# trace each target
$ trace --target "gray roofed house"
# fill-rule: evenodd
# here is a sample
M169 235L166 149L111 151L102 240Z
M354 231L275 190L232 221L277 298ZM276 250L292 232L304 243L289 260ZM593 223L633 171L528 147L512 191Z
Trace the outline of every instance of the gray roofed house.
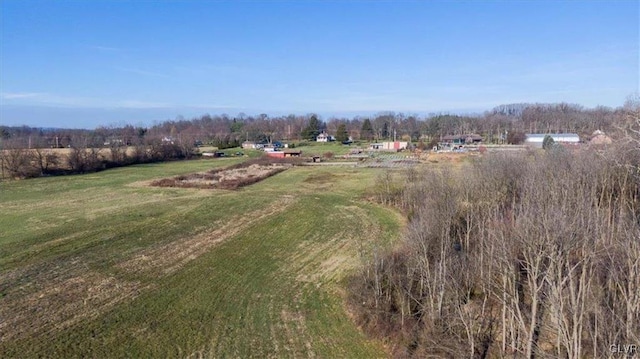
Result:
M478 143L482 142L482 136L475 134L466 134L462 135L447 135L441 138L443 143L448 143L456 145L461 144L471 144Z

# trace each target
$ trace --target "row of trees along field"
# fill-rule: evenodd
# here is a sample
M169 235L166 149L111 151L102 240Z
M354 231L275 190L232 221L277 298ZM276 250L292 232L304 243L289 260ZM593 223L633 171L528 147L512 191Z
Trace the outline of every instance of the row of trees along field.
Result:
M193 141L169 141L156 138L133 142L113 141L104 143L102 147L91 142L87 137L79 135L68 148L60 150L54 150L45 146L33 145L26 147L20 144L15 140L4 140L0 149L0 179L11 178L29 178L50 175L93 172L115 167L137 164L173 160L188 159L194 156Z
M324 122L315 113L304 116L294 115L270 117L266 114L251 117L241 113L234 117L226 115L204 115L198 118L169 120L147 128L130 126L116 127L100 127L93 130L66 130L0 126L0 136L4 143L13 143L22 147L69 147L83 142L98 147L114 139L132 145L155 139L166 137L213 144L237 144L243 141L294 140L311 139L324 131L332 135L345 134L355 140L391 139L395 136L416 141L422 138L428 140L448 135L476 133L484 136L486 142L506 142L505 134L574 132L586 137L597 129L616 135L627 112L638 108L639 99L630 98L623 107L615 108L599 107L591 109L565 103L555 104L519 104L501 105L481 115L431 114L427 116L407 115L400 113L386 112L367 117L341 118L333 117Z
M222 149L240 146L242 141L312 140L323 131L332 134L341 142L349 139L370 141L396 138L418 142L418 146L430 148L444 135L477 133L482 135L486 143L518 143L524 140L524 132L576 132L585 138L597 129L607 132L612 137L620 136L625 124L625 115L639 109L639 100L630 98L623 107L614 109L602 107L586 109L578 105L560 104L515 104L499 106L482 115L470 116L434 114L425 117L388 112L369 117L333 118L323 121L317 115L268 117L265 113L254 117L240 113L236 118L225 115L215 116L206 115L189 120L180 118L163 122L147 128L128 125L121 127L99 127L93 130L79 129L50 129L0 126L0 151L3 176L12 177L28 177L65 171L78 172L87 172L120 165L191 157L195 144L208 144ZM68 156L39 150L46 148L68 148L71 152ZM136 147L133 152L126 147Z
M361 325L374 335L386 338L399 357L475 357L570 358L607 357L624 346L640 344L640 117L629 114L626 136L614 147L602 152L585 149L573 152L557 145L538 153L512 155L488 155L459 170L429 169L419 172L410 169L401 179L388 174L378 179L375 195L379 202L401 208L411 218L404 239L391 250L374 250L362 271L351 282L351 302Z

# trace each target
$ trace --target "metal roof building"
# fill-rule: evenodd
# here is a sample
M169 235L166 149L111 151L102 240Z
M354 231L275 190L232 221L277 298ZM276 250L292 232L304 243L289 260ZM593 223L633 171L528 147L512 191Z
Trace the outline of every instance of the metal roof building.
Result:
M580 139L578 135L574 133L561 133L559 134L526 134L525 144L534 147L538 148L542 148L542 144L544 139L547 135L551 136L555 143L559 143L576 144L580 142Z

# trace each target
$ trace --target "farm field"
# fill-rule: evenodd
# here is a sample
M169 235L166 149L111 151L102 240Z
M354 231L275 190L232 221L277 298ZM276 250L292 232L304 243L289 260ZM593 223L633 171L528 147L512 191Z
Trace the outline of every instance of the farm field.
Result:
M350 146L341 144L340 142L322 142L304 141L296 144L296 149L303 151L304 156L310 156L314 155L319 156L323 156L325 153L330 152L334 155L337 156L348 154L350 150L357 148L367 148L368 144L366 143L363 144L355 143Z
M0 357L274 357L386 357L382 344L368 340L350 319L344 303L344 275L360 264L359 255L400 235L403 220L396 212L365 201L363 194L381 171L376 169L296 167L236 191L149 187L152 180L236 164L243 159L230 158L211 161L186 161L132 166L85 175L44 178L0 183Z

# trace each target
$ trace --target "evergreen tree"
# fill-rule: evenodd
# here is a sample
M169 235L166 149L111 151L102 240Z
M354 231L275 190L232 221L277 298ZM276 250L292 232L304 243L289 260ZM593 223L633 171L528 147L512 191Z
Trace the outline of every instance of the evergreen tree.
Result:
M315 140L320 133L320 130L321 124L317 117L314 115L312 115L309 120L309 122L308 126L304 128L301 134L304 139L311 140Z
M343 123L339 124L339 125L337 129L336 136L336 140L340 142L343 142L348 141L349 138L348 133L346 129L346 125Z
M233 133L240 133L244 125L243 121L239 121L235 118L234 118L230 126L230 132Z
M524 143L526 139L526 137L525 133L520 131L515 130L511 130L513 131L508 132L507 137L506 136L507 143L512 144L518 145Z
M369 119L365 119L362 125L360 135L361 139L368 140L372 140L374 135L374 133L373 128Z
M388 124L387 122L384 122L381 133L381 137L384 139L388 139L389 135Z
M545 150L547 150L551 149L554 145L555 141L553 139L550 135L546 135L543 140L542 144L542 148Z

